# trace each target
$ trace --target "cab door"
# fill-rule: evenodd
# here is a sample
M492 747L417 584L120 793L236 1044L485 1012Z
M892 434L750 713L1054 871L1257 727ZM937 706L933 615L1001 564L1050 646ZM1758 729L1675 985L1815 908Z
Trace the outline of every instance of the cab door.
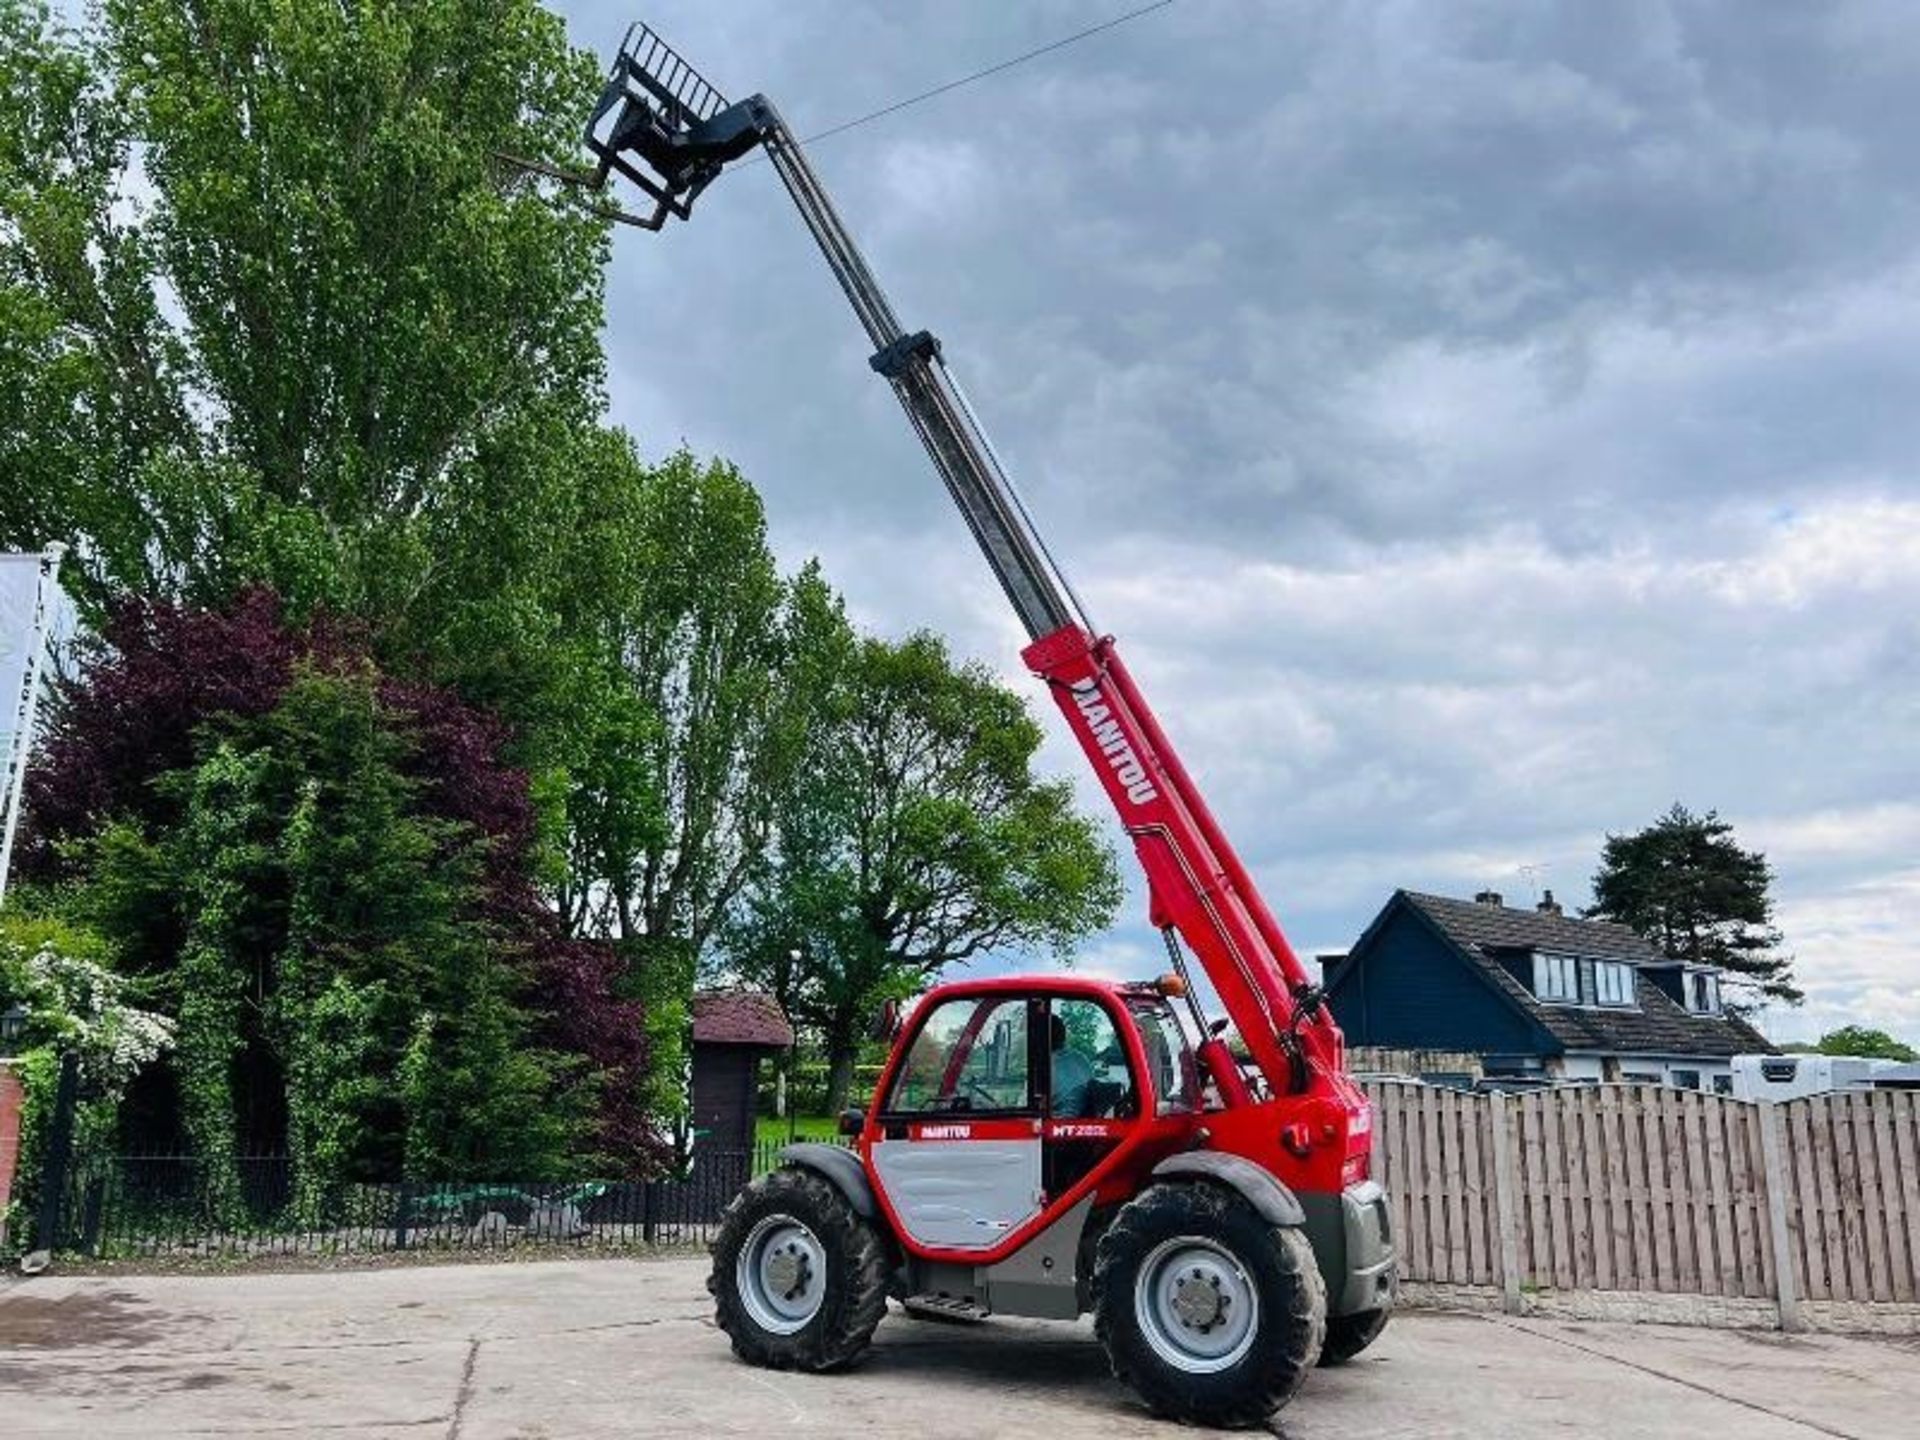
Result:
M921 1023L884 1099L870 1159L876 1179L905 1236L923 1247L958 1250L989 1249L1038 1213L1042 1203L1041 1109L1036 1089L1032 1039L1043 1007L1024 995L957 996L936 1005Z
M1124 1028L1104 999L1091 996L1055 996L1047 1004L1043 1178L1047 1204L1059 1200L1102 1164L1132 1134L1140 1116L1141 1094Z

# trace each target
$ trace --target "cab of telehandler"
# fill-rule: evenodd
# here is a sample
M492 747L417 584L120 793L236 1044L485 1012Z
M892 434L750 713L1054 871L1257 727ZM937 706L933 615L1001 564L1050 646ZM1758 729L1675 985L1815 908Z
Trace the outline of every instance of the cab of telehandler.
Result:
M1066 976L957 983L932 992L901 1031L857 1141L878 1201L905 1251L935 1261L962 1253L990 1264L1086 1197L1097 1209L1129 1199L1156 1161L1190 1146L1201 1112L1200 1078L1191 1048L1165 995L1154 985L1123 985Z

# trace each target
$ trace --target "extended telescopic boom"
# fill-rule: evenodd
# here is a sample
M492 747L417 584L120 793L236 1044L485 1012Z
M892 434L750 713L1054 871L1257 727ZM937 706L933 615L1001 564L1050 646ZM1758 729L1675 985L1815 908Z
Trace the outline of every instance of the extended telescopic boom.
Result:
M791 196L873 345L870 365L889 381L1031 639L1022 658L1045 680L1118 812L1149 879L1152 923L1167 933L1169 954L1181 965L1175 930L1200 961L1273 1095L1317 1089L1342 1064L1340 1036L1300 963L1107 637L1098 635L1036 531L930 332L906 332L792 133L764 95L731 104L647 28L636 25L623 45L586 135L599 163L596 186L617 171L654 199L650 215L618 217L651 230L689 214L695 197L731 162L762 148ZM1211 1037L1201 1056L1228 1105L1254 1098L1222 1042Z

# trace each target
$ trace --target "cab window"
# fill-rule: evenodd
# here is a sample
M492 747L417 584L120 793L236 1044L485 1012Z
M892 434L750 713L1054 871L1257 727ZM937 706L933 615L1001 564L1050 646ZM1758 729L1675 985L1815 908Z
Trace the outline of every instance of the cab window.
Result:
M1049 1007L1049 1114L1055 1118L1118 1118L1138 1114L1138 1094L1125 1050L1107 1007L1091 999L1054 1000Z
M1034 1109L1029 1076L1029 1008L1026 1000L1016 996L949 999L936 1007L919 1030L896 1078L887 1107L888 1113L942 1113L1015 1112Z
M1130 1013L1143 1042L1157 1100L1157 1114L1190 1113L1198 1107L1200 1090L1197 1066L1190 1046L1171 1007L1162 1002L1140 1001L1130 1006Z

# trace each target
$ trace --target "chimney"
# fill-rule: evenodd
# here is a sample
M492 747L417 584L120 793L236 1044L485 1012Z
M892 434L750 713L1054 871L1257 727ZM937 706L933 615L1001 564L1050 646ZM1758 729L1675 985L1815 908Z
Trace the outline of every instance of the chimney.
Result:
M1546 889L1536 908L1540 913L1555 916L1563 915L1563 907L1555 900L1551 889Z
M1474 899L1475 903L1493 908L1502 908L1503 898L1499 892L1488 890L1483 890L1475 894Z

